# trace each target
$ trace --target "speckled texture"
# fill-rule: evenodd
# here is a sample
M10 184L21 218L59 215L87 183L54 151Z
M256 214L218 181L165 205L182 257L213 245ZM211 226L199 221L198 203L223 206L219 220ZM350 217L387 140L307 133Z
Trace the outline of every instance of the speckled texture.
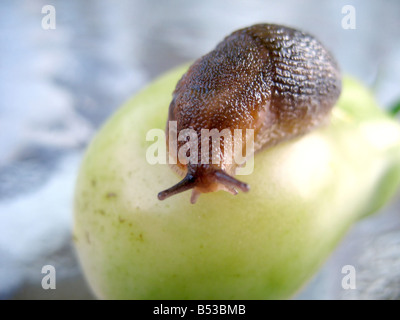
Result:
M167 134L169 130L169 121L177 121L177 134L186 129L192 129L198 134L198 156L197 163L181 164L178 159L177 165L185 176L187 171L190 176L189 185L202 192L209 192L224 189L227 182L216 179L215 170L221 170L235 176L237 164L231 159L223 156L225 148L231 148L232 143L221 142L221 147L217 151L222 161L218 164L205 165L202 161L203 153L207 152L211 159L213 144L209 143L209 150L202 150L201 130L205 129L222 131L228 129L233 137L234 129L252 129L255 133L255 152L305 133L325 122L332 107L339 97L341 86L341 77L338 65L332 56L319 41L309 34L282 25L266 24L257 24L234 32L217 45L215 49L197 60L177 84L170 107L167 123ZM182 148L188 141L178 141L176 149ZM242 154L246 146L244 142L243 149L235 148L235 152ZM181 190L187 190L188 184L180 183ZM173 154L177 154L177 150L170 150ZM173 192L177 193L177 188L173 188Z

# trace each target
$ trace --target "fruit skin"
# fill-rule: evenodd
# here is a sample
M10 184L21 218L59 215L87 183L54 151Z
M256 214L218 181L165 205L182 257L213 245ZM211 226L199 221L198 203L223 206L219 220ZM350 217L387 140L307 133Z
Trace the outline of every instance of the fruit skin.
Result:
M161 202L156 198L159 191L177 182L180 178L166 165L150 165L146 160L146 149L155 142L146 141L146 131L155 128L164 129L169 103L174 86L188 66L183 66L161 77L129 101L105 124L88 148L78 176L75 195L74 238L78 255L87 279L97 297L105 299L286 299L292 297L320 267L352 224L360 218L377 210L395 193L400 182L400 125L377 107L370 93L355 80L344 77L342 96L333 111L330 124L304 136L256 154L254 173L240 178L251 185L250 193L234 196L222 191L205 195L194 205L189 204L190 191L183 193Z

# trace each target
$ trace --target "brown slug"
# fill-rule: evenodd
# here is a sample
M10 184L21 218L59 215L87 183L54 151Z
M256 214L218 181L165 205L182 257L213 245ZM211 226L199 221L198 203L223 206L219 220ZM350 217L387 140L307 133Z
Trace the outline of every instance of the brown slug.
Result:
M167 148L170 121L176 121L176 130L178 135L183 129L192 129L198 135L197 146L201 151L201 129L216 129L220 132L228 128L232 134L235 129L254 129L254 152L306 133L327 122L331 110L340 95L341 79L339 68L333 57L322 44L311 35L285 26L270 24L257 24L234 32L223 40L214 50L195 61L177 83L169 109L167 125ZM180 182L157 195L160 200L192 188L191 202L195 203L200 194L220 190L224 190L236 195L237 189L249 191L248 185L234 178L238 165L233 161L226 161L223 155L232 142L221 138L219 147L220 163L211 163L212 142L206 150L202 150L194 161L183 162L178 160L172 166L184 179ZM170 154L177 154L179 149L189 140L177 142ZM206 151L209 158L205 164L201 154ZM243 152L244 148L234 148L234 153ZM249 142L243 137L244 145Z

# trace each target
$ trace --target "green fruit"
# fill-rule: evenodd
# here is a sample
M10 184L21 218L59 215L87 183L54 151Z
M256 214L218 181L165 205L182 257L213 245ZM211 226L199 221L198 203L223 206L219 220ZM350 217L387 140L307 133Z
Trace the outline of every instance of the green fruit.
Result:
M352 224L360 218L377 210L395 193L400 181L400 125L377 107L370 93L357 82L349 78L344 78L341 98L334 110L330 124L302 137L279 145L256 155L254 173L239 178L252 186L250 192L235 196L223 191L201 195L196 205L190 204L190 191L180 194L163 201L157 200L157 193L181 180L167 165L150 165L146 160L146 150L153 142L146 141L146 133L153 128L164 129L172 90L187 67L182 67L165 75L145 89L118 111L99 132L87 150L76 185L74 235L77 251L85 274L92 289L99 298L116 299L289 299L320 267Z

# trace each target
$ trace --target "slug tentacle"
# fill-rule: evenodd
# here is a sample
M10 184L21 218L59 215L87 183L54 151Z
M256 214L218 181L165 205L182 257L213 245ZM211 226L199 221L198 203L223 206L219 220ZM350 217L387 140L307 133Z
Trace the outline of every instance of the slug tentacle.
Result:
M190 174L187 174L181 181L168 189L165 190L158 193L158 198L159 200L163 200L169 197L174 195L185 191L194 188L195 184L195 177Z
M249 185L245 183L240 181L233 177L227 174L223 171L219 170L215 172L215 177L218 182L219 183L225 185L231 193L235 195L238 193L235 187L239 189L244 192L248 192L250 189Z

